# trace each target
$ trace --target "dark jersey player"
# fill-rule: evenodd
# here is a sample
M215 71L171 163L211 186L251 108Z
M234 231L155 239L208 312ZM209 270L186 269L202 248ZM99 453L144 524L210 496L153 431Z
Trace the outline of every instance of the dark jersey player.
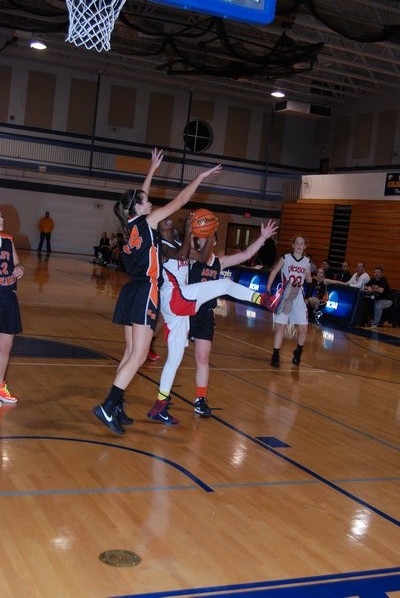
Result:
M215 323L213 310L216 306L218 300L214 299L200 306L197 314L190 317L190 338L194 340L195 346L196 372L196 396L194 406L194 412L203 417L208 417L212 414L207 401L207 396L209 376L209 360L214 333ZM260 237L240 253L218 257L212 253L207 263L195 262L190 266L189 282L193 283L219 279L221 270L238 265L248 260L260 250L267 239L271 238L276 232L278 227L275 221L269 220L266 225L262 224ZM210 241L205 239L197 239L200 246Z
M17 280L21 278L24 273L24 269L19 260L18 255L15 249L12 236L3 233L4 223L4 217L0 211L0 407L3 403L10 405L16 404L18 400L9 390L5 379L7 368L15 334L19 333L22 329L19 306L16 293Z

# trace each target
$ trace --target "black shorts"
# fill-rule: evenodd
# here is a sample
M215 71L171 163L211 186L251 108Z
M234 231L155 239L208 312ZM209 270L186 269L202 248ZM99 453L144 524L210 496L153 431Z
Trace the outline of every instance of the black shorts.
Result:
M155 330L159 315L159 291L157 287L153 288L149 281L130 280L121 289L115 308L113 319L114 323L130 326L133 324L149 325L153 331Z
M18 300L15 290L11 291L4 291L0 286L0 333L13 335L22 332L22 325Z
M214 313L212 309L208 309L204 311L200 311L195 315L190 317L190 327L189 338L207 340L212 341L214 336L215 322Z

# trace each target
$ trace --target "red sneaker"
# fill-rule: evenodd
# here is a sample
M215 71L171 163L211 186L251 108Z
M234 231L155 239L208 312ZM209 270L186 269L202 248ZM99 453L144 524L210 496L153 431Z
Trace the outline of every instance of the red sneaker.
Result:
M176 425L180 422L168 413L168 408L170 405L169 401L156 400L151 409L146 416L153 421L159 421L167 425Z
M0 401L5 404L8 404L13 405L17 404L18 400L15 396L13 396L9 390L6 382L4 380L4 382L0 384Z
M155 362L160 360L160 355L154 351L150 349L148 353L148 360Z

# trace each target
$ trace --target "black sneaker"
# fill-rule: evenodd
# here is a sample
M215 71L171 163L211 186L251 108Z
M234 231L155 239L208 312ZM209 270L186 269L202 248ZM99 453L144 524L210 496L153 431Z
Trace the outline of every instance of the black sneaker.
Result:
M300 364L301 360L301 356L302 352L297 349L296 348L293 352L292 364L297 366Z
M124 435L125 431L120 424L117 418L115 408L110 414L104 409L103 405L97 405L93 410L94 415L103 423L113 432L120 435Z
M279 367L280 361L279 353L277 353L273 352L270 363L272 367Z
M154 421L159 421L167 425L175 425L179 423L179 421L168 413L168 409L170 405L168 401L156 400L151 409L147 414L148 418Z
M195 400L194 408L194 412L199 415L203 417L210 417L212 414L210 407L209 407L206 399L204 398L199 398Z
M115 414L119 424L122 426L125 425L130 425L134 423L134 422L133 418L129 417L125 411L125 406L126 404L123 400L122 404L116 406L115 410Z

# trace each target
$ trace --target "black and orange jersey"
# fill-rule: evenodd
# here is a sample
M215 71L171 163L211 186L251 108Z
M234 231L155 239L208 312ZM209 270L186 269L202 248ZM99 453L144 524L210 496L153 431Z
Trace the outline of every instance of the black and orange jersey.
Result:
M145 215L136 216L129 220L128 225L130 234L129 239L125 242L122 252L125 269L129 277L142 280L147 279L160 284L161 270L161 253L159 250L159 241L160 239L158 231L151 228L148 223Z
M197 261L193 262L190 267L189 278L189 284L194 283L218 280L221 270L221 266L219 258L213 255L213 260L211 265ZM217 307L217 299L213 299L200 306L199 313Z
M14 268L15 267L14 262L12 236L8 235L4 233L0 233L0 292L5 290L10 291L16 289L16 278L13 274Z

